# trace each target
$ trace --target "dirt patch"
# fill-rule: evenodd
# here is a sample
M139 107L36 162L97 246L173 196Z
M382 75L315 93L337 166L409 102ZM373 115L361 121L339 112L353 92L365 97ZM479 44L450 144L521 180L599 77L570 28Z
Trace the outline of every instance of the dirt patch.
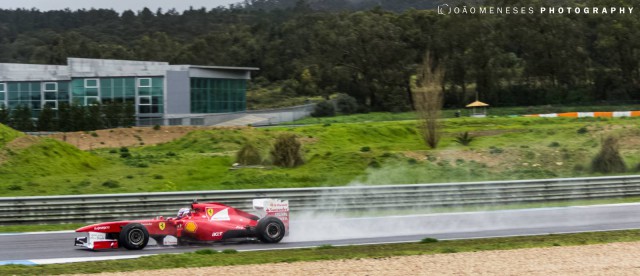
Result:
M0 152L0 164L2 164L8 160L13 152L21 150L29 147L37 143L41 138L30 136L23 136L16 138L10 142L5 145Z
M593 245L492 251L414 256L366 259L285 263L196 268L166 269L153 271L143 271L120 273L105 273L92 275L219 275L248 275L257 273L263 275L539 275L543 276L552 275L638 275L640 271L640 242ZM281 254L288 254L285 249Z
M110 148L152 145L169 142L182 137L192 131L197 130L228 129L239 129L244 127L209 127L187 126L162 126L159 130L152 127L139 127L125 128L109 129L86 132L87 131L59 133L48 136L73 145L82 150L90 150L100 148Z

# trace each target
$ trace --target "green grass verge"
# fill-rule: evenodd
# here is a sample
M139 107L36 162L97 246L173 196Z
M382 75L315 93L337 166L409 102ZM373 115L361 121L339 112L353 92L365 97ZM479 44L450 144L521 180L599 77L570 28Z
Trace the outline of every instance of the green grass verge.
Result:
M56 231L69 230L74 230L83 226L88 225L85 223L73 223L69 224L52 224L30 225L0 225L0 233L12 233L33 232Z
M176 268L219 266L273 263L289 263L293 262L369 258L381 258L395 256L402 256L495 250L506 250L513 249L596 244L618 242L640 241L640 230L623 231L600 232L571 234L515 237L466 240L439 241L425 237L424 242L396 244L355 246L332 246L328 244L315 248L250 252L237 252L233 250L215 251L216 247L200 250L192 253L176 254L168 254L144 257L138 259L32 266L12 265L0 266L0 275L40 275L115 272ZM89 251L86 255L94 255Z
M443 120L443 134L438 149L429 149L421 139L415 120L383 122L317 124L300 127L250 128L195 131L180 139L160 145L129 148L125 154L118 149L104 149L82 152L65 143L45 139L25 149L12 151L0 165L0 196L17 196L215 190L314 187L327 186L434 183L530 179L590 176L600 176L589 171L590 161L598 151L602 138L612 134L621 138L620 152L627 164L629 175L639 172L640 118L601 119L587 118L501 118L460 118ZM305 164L296 168L282 168L267 166L262 169L250 169L230 170L236 151L248 142L254 143L262 154L265 163L269 163L269 153L276 137L283 133L294 133L301 142ZM475 138L468 147L454 142L456 136L467 131Z

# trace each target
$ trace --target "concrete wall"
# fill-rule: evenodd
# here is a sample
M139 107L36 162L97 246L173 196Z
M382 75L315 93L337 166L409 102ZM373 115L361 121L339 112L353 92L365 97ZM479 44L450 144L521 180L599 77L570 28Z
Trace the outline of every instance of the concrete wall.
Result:
M190 79L187 71L167 71L166 76L165 107L166 114L190 114Z

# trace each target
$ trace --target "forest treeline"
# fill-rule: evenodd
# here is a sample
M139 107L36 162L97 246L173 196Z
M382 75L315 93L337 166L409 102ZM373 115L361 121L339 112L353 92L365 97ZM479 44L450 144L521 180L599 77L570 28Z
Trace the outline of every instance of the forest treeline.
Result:
M292 96L326 96L337 93L345 93L355 98L364 110L404 111L412 108L410 81L427 51L445 70L445 107L461 107L474 100L477 92L481 100L496 106L555 104L590 104L604 102L630 102L640 98L640 23L638 12L624 15L546 14L493 15L479 14L439 15L434 11L408 8L412 2L432 5L438 1L397 1L397 7L380 5L360 11L356 6L343 8L317 6L333 1L255 0L227 8L154 11L147 9L118 13L112 10L43 11L33 10L0 10L0 62L66 64L66 57L76 57L167 61L173 64L192 64L260 67L260 71L254 74L253 88L270 87ZM580 1L584 6L633 6L633 1L620 0ZM523 5L511 0L488 0L484 5L503 6ZM528 5L543 6L551 4L537 0ZM368 1L341 1L354 4ZM395 1L373 1L387 4Z

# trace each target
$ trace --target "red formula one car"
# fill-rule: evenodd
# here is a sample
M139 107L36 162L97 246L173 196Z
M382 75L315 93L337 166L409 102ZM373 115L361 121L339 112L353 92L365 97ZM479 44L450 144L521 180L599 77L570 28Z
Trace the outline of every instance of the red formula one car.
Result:
M221 241L239 238L254 238L266 243L279 243L288 231L289 217L289 210L288 201L273 199L255 199L252 206L261 216L257 216L220 203L192 203L190 208L181 208L176 218L165 218L161 216L148 220L119 221L94 224L77 229L76 232L88 232L88 236L76 238L75 245L85 247L93 250L123 247L132 250L142 249L147 245L149 238L153 238L159 245L175 245L188 243L209 242Z

